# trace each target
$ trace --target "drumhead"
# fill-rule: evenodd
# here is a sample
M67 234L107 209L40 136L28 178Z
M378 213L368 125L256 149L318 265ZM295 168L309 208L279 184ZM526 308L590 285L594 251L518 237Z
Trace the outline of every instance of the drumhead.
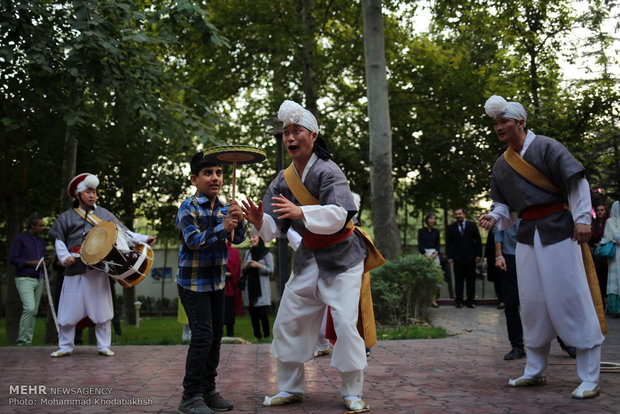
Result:
M95 265L106 257L114 245L116 240L118 231L116 225L113 221L103 221L93 228L87 235L82 245L81 252L81 257L83 262L89 265Z

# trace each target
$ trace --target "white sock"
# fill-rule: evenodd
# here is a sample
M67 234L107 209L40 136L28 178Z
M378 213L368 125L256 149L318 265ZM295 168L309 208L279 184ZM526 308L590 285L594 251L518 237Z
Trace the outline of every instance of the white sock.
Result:
M349 400L353 402L357 401L361 399L359 396L355 395L349 395L344 397L345 400Z
M281 391L273 397L271 398L282 397L289 397L295 394L289 393L285 391Z

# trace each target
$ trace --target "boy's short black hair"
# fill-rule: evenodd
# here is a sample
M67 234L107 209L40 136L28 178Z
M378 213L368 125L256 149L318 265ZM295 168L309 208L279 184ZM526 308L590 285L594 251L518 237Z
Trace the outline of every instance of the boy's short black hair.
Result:
M200 172L203 168L213 166L223 166L216 159L210 158L205 158L203 152L198 152L191 158L190 165L191 173L198 176Z

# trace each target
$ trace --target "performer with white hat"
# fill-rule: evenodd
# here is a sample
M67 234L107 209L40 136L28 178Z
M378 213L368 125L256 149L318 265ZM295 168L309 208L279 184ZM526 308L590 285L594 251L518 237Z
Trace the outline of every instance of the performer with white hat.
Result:
M301 402L304 389L304 361L312 360L326 305L330 307L337 340L333 348L331 363L341 374L341 394L348 410L358 412L369 411L368 405L361 399L364 379L363 369L367 366L365 341L360 335L357 328L360 294L368 251L366 241L351 220L358 210L346 178L340 168L332 161L323 141L318 137L319 127L313 114L296 103L287 100L280 106L278 117L283 123L283 141L293 162L287 170L281 171L271 184L262 202L256 205L251 201L243 201L246 217L263 240L268 241L291 228L302 235L302 243L296 251L294 268L283 294L274 325L271 352L278 361L278 385L280 392L272 397L265 397L263 405L270 406Z
M480 217L479 225L488 230L495 225L501 230L508 228L518 217L522 218L517 234L516 260L521 313L528 359L522 377L508 381L510 386L518 387L545 384L549 346L558 334L567 345L576 347L577 373L582 382L572 393L572 397L582 399L599 395L599 380L601 347L606 329L604 315L598 314L595 305L600 304L600 292L597 285L598 299L586 275L590 250L583 246L590 238L591 204L589 186L584 174L584 168L562 144L548 137L535 134L526 127L527 112L519 102L507 102L503 97L493 96L485 104L485 112L494 119L494 129L500 141L508 145L506 152L495 161L491 181L491 197L496 204L493 211Z
M59 339L59 349L51 353L51 357L62 357L70 355L74 348L74 338L76 325L87 317L94 323L99 355L113 356L114 352L110 350L111 338L111 321L113 317L113 303L107 274L100 270L86 266L78 256L83 241L90 230L102 221L107 220L113 221L128 234L132 242L144 242L152 245L157 238L130 232L112 213L96 204L99 180L94 174L82 173L72 179L67 188L68 197L74 198L74 207L62 213L55 222L49 232L55 239L55 246L58 259L66 268L58 309Z

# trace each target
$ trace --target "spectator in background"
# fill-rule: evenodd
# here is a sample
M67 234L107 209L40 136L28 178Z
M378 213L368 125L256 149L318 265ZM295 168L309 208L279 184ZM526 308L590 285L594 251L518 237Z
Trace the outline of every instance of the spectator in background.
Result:
M227 241L228 255L227 265L225 275L226 275L225 292L225 323L227 336L232 337L234 336L234 329L236 309L236 299L241 293L238 284L241 278L241 261L239 251L233 247L229 240Z
M418 247L420 254L421 254L434 261L441 266L440 259L440 232L435 227L437 221L437 217L435 213L427 213L424 219L425 227L418 230ZM432 307L439 307L435 298L432 303ZM440 297L438 289L437 297Z
M15 283L23 305L16 344L20 346L32 344L33 332L44 283L42 276L43 272L43 266L49 265L49 260L45 241L40 236L44 229L44 225L41 215L32 215L27 220L27 230L14 238L10 247L9 260L15 267ZM41 258L45 258L44 264L38 267Z
M477 226L472 222L466 220L465 212L461 207L454 210L455 220L457 221L448 226L446 233L446 251L449 263L454 265L455 287L455 306L462 309L464 302L464 283L466 286L467 299L465 305L470 308L475 308L475 279L476 273L475 271L476 263L480 262L482 249L481 238Z
M270 278L274 271L273 257L269 250L265 245L263 240L254 234L250 237L251 249L246 252L243 263L243 271L246 276L244 295L244 306L248 306L255 338L260 339L270 337L270 327L268 315L271 301Z
M606 222L609 217L609 209L602 203L595 204L595 218L591 224L591 237L588 243L593 250L603 237ZM601 296L604 302L607 296L608 261L607 257L604 257L593 255L593 259L601 292Z
M487 271L487 280L493 283L496 296L498 300L498 304L497 309L504 309L505 305L502 284L503 281L501 272L499 268L495 266L496 252L496 244L493 230L488 232L488 233L484 251L484 266Z
M515 224L505 230L499 230L495 228L489 234L494 234L495 246L495 256L489 264L489 268L492 266L498 268L501 272L501 283L505 307L504 309L508 334L508 338L513 349L503 357L506 360L511 360L523 358L527 355L524 348L523 331L520 315L519 304L519 296L515 252L517 241L516 237L519 225L521 220L519 219Z
M616 246L614 258L610 258L608 262L608 277L607 284L608 306L608 313L617 315L620 314L620 204L618 200L612 204L610 216L605 225L603 241L613 241Z

